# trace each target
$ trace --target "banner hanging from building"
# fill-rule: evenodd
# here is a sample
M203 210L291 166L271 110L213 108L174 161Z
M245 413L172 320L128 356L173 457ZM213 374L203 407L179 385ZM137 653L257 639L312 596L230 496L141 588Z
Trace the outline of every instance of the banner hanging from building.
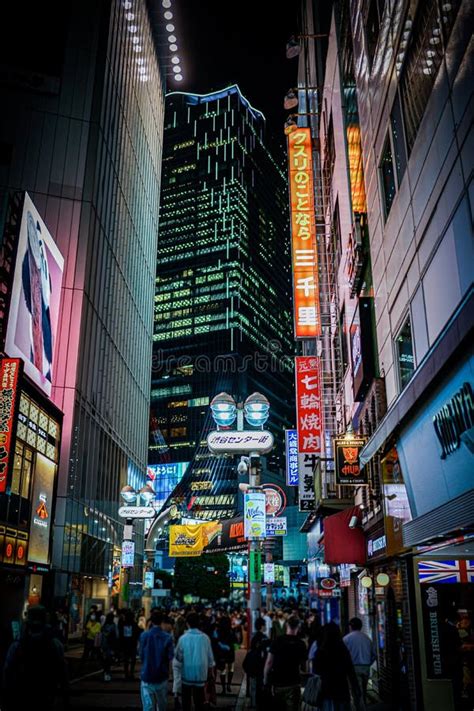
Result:
M205 524L205 533L206 539L204 553L241 551L248 549L248 543L244 534L244 521L242 516L238 516L230 519L222 519L211 524Z
M200 556L203 550L206 538L205 533L205 524L199 524L195 525L172 525L169 529L169 557L193 557Z
M298 436L296 430L285 430L285 437L286 467L286 482L287 486L298 486Z
M288 134L288 145L291 221L293 281L295 337L298 339L315 337L321 334L318 264L315 215L311 132L309 128L298 128Z
M13 460L14 438L14 430L16 422L16 412L19 392L18 385L22 364L20 359L14 358L2 358L0 362L0 493L4 493L6 490L10 467Z
M266 497L264 492L258 491L251 491L244 494L244 534L247 539L265 538L266 534Z
M320 367L320 359L316 356L296 356L295 361L296 389L297 428L298 438L298 454L320 454L322 449L322 413Z
M363 437L345 435L334 440L335 465L336 475L336 484L341 485L364 485L368 483L366 470L361 470L359 459L360 450L366 445L366 439Z

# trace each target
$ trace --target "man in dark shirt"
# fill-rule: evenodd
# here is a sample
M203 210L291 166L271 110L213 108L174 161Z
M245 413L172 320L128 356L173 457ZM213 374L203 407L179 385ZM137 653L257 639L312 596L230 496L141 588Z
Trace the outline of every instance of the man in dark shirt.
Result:
M153 711L157 706L159 710L167 708L167 695L170 664L174 654L173 641L171 635L162 630L163 615L156 611L151 614L151 629L142 633L140 639L140 657L142 662L141 675L141 698L144 711Z
M275 700L285 711L299 711L301 699L300 680L300 673L307 658L307 649L305 644L298 636L300 620L293 616L287 620L286 633L275 640L272 644L265 664L264 675L264 686L268 685L271 673L272 683Z

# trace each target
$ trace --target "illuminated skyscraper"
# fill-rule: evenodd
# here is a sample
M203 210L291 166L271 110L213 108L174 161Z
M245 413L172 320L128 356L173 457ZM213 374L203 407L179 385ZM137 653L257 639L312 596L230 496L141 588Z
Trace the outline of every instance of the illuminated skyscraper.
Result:
M283 154L270 150L265 142L265 118L251 106L236 85L205 96L174 92L166 97L164 148L155 306L154 343L151 406L150 463L190 462L179 491L193 516L229 516L235 511L237 483L234 464L210 456L203 442L210 427L209 403L213 396L224 389L240 401L256 390L266 395L272 405L270 424L278 444L264 464L265 480L282 481L283 428L290 426L292 414L291 311L287 187Z

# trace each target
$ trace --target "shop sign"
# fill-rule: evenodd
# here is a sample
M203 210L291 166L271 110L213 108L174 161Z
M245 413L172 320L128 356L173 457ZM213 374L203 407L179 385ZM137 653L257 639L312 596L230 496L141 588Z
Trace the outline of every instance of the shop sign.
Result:
M315 510L315 503L316 499L315 492L315 472L319 459L314 455L309 455L303 454L299 456L299 470L300 474L298 487L299 511L311 511Z
M282 536L287 535L287 517L270 517L266 519L266 533L267 537L274 536Z
M203 550L205 542L205 524L198 524L194 525L173 525L169 527L169 557L193 557L200 556Z
M152 571L146 571L144 575L144 583L143 585L144 589L150 589L154 588L154 572Z
M17 358L2 358L0 365L0 493L4 493L6 490L9 473L13 459L13 452L15 421L19 392L18 384L22 366L21 360Z
M25 566L27 561L28 543L28 534L13 528L2 526L0 528L0 563L21 566Z
M244 534L247 539L266 538L266 499L265 494L261 491L249 491L244 494Z
M298 439L297 430L285 430L285 437L286 467L286 482L287 486L298 486L299 475L298 474Z
M249 556L249 583L257 583L261 582L262 576L262 553L259 551L255 551L251 550Z
M154 506L121 506L118 510L118 515L122 518L128 518L132 519L139 518L144 518L146 519L154 517L156 512Z
M441 649L441 627L439 594L435 586L431 585L421 588L421 593L423 616L423 623L425 647L425 659L427 667L427 677L431 679L437 679L442 678L446 675L443 668L443 661Z
M274 438L271 432L267 431L246 430L240 431L235 430L229 431L211 431L207 438L207 442L210 452L217 454L229 453L238 454L249 454L254 452L261 454L270 452L274 444Z
M339 571L339 575L340 587L350 587L351 581L351 565L347 564L342 564L338 566Z
M263 582L269 584L273 584L275 581L275 567L274 563L265 563L263 567Z
M373 341L372 330L372 313L373 297L359 297L350 328L350 343L351 351L352 373L354 400L359 402L364 400L366 396L374 375Z
M28 562L43 565L49 565L50 552L50 543L54 488L57 471L57 465L41 453L37 451L34 472L34 481L32 493L32 514L30 524L30 539L28 555Z
M122 567L134 567L134 561L135 545L134 541L125 541L125 539L122 543L122 550L121 563Z
M286 496L283 490L279 486L272 484L264 484L262 488L266 499L266 516L269 517L277 516L285 510L286 506Z
M367 552L368 558L372 558L383 555L386 550L386 534L373 538L369 538L367 542Z
M461 445L461 435L466 431L474 428L474 397L471 386L468 382L464 382L460 390L433 416L433 426L441 448L440 458L444 459L452 453L456 451Z
M457 559L455 560L433 560L435 561L424 560L418 562L418 575L420 584L424 584L441 583L445 584L460 583L474 583L474 560Z
M295 338L312 338L321 334L321 320L319 296L319 286L313 176L312 141L310 128L305 127L296 129L289 134L288 141L292 256Z
M315 356L296 356L295 361L296 392L297 427L298 437L298 454L321 454L322 448L322 417L321 394L320 357Z
M333 578L323 578L318 581L318 589L317 593L320 598L326 598L337 597L339 594L339 592L336 580Z
M368 483L366 470L361 470L359 459L359 455L367 440L362 437L344 435L346 436L334 439L334 447L336 467L336 483L340 485L359 485Z

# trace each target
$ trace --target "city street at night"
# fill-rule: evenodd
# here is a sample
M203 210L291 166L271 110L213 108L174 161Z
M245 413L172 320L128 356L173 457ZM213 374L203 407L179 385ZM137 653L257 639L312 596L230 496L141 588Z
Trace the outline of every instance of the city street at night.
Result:
M21 0L4 5L0 25L0 680L0 711L125 711L474 711L474 81L474 0L261 0L249 6L229 0Z

